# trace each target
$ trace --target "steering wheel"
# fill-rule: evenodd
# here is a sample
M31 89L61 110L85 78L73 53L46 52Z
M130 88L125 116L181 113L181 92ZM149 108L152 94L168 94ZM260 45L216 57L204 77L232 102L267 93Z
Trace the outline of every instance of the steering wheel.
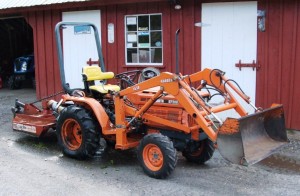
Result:
M119 84L122 90L123 89L124 89L130 86L132 86L136 84L136 81L137 77L141 71L139 70L132 70L134 71L129 71L117 74L116 76L115 74L115 78L120 80Z
M149 79L157 76L160 75L160 71L157 69L152 67L148 67L148 68L143 69L140 76L138 81L139 83Z

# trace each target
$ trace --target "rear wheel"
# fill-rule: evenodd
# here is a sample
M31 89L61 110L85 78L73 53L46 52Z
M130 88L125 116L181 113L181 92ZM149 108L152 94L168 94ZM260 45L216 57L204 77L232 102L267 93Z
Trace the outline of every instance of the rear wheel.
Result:
M177 154L172 142L169 138L160 134L149 134L142 139L138 148L138 158L143 169L146 174L151 177L159 179L165 178L170 175L175 168L177 161Z
M187 160L187 161L196 163L201 164L202 164L209 160L213 155L215 149L212 141L208 139L203 140L198 142L188 144L187 148L182 152L182 154Z
M57 132L58 142L64 154L70 157L81 159L85 159L94 155L99 145L100 137L99 127L93 117L88 110L80 107L74 106L69 106L63 110L60 114L57 124Z

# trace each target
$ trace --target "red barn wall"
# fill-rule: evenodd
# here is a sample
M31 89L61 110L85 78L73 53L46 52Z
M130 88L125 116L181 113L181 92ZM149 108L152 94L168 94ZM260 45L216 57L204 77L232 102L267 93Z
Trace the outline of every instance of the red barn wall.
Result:
M25 16L27 21L31 26L33 30L34 41L35 67L36 83L36 87L37 97L39 98L47 96L62 90L61 86L59 70L55 44L54 31L55 24L61 20L61 13L58 11L53 11L28 12Z
M83 5L82 7L58 8L51 11L29 11L25 15L34 32L35 59L37 63L36 73L37 83L37 97L40 98L61 90L56 51L54 40L54 25L61 20L61 13L65 11L88 10L93 10L97 9L101 10L101 23L103 50L105 62L108 70L117 73L138 68L136 66L130 67L125 65L124 15L133 14L162 13L163 17L163 26L164 64L160 71L175 71L175 32L177 28L181 28L180 41L180 71L184 74L192 73L200 69L201 55L201 29L194 26L194 23L201 21L201 2L220 2L213 0L210 1L186 0L181 2L182 10L175 10L174 5L170 5L169 1L133 3L129 4L100 6L95 1L92 6ZM298 38L300 25L297 24L300 22L300 3L296 0L276 0L272 1L264 0L258 0L258 9L266 10L266 32L258 32L257 59L262 68L257 72L257 95L256 100L258 106L268 107L274 102L284 104L287 127L296 129L300 129L300 120L298 116L300 109L300 105L297 98L300 97L300 89L297 85L300 81L300 77L295 76L300 70L300 57L296 54L299 49L300 39ZM115 23L115 44L107 44L107 25L110 23Z
M61 90L55 42L54 37L54 25L61 20L62 12L68 11L91 10L101 9L102 47L107 70L117 73L129 70L146 67L147 66L125 66L125 52L124 15L133 14L162 13L163 25L163 66L157 67L162 71L167 71L175 72L175 31L181 27L180 40L180 71L184 74L192 73L200 69L200 28L195 27L194 23L200 21L200 3L197 1L189 0L182 3L183 10L174 10L174 5L170 5L168 1L159 2L137 3L118 5L84 7L50 11L31 11L25 14L28 22L33 27L34 37L34 45L36 65L37 95L38 98L44 97L57 92ZM107 25L114 22L116 31L115 44L107 44Z
M300 130L300 119L299 115L300 111L300 104L299 100L300 94L300 89L298 85L300 84L300 77L296 75L300 72L300 56L298 55L300 48L300 2L297 0L274 0L270 1L266 0L261 0L259 3L259 9L266 10L266 32L258 32L258 61L261 65L261 69L257 73L257 105L265 107L269 107L273 103L282 103L284 106L287 127Z
M181 28L180 41L180 49L181 53L180 60L181 73L192 73L195 71L200 69L200 28L195 27L194 23L200 20L200 4L195 1L184 1L182 5L183 9L179 10L175 10L173 5L166 1L162 2L152 3L139 3L126 5L108 6L102 9L101 8L102 26L103 53L105 57L105 62L109 69L116 73L141 67L142 66L125 66L125 43L124 15L139 14L162 13L163 27L163 65L160 69L163 71L167 70L175 73L175 33L178 28ZM107 25L110 23L114 23L117 30L116 40L116 44L107 44Z

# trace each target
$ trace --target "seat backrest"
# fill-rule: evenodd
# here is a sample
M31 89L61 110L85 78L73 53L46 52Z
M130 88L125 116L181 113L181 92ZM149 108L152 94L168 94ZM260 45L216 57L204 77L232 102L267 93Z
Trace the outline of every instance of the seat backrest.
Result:
M99 66L84 66L82 70L82 75L83 75L85 80L88 81L101 80L112 79L114 77L114 73L112 72L102 72Z

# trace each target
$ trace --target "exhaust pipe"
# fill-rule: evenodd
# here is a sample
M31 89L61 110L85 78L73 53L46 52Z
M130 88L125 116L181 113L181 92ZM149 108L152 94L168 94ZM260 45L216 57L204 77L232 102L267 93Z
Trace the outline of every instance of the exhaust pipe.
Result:
M176 74L179 75L179 37L180 29L177 29L175 34L175 38L176 52Z
M289 142L286 131L284 113L282 104L275 107L267 109L266 110L237 119L231 118L226 119L222 126L219 129L218 137L217 141L220 154L226 159L231 162L236 164L247 165L245 166L254 164L271 155L277 150L284 145Z

